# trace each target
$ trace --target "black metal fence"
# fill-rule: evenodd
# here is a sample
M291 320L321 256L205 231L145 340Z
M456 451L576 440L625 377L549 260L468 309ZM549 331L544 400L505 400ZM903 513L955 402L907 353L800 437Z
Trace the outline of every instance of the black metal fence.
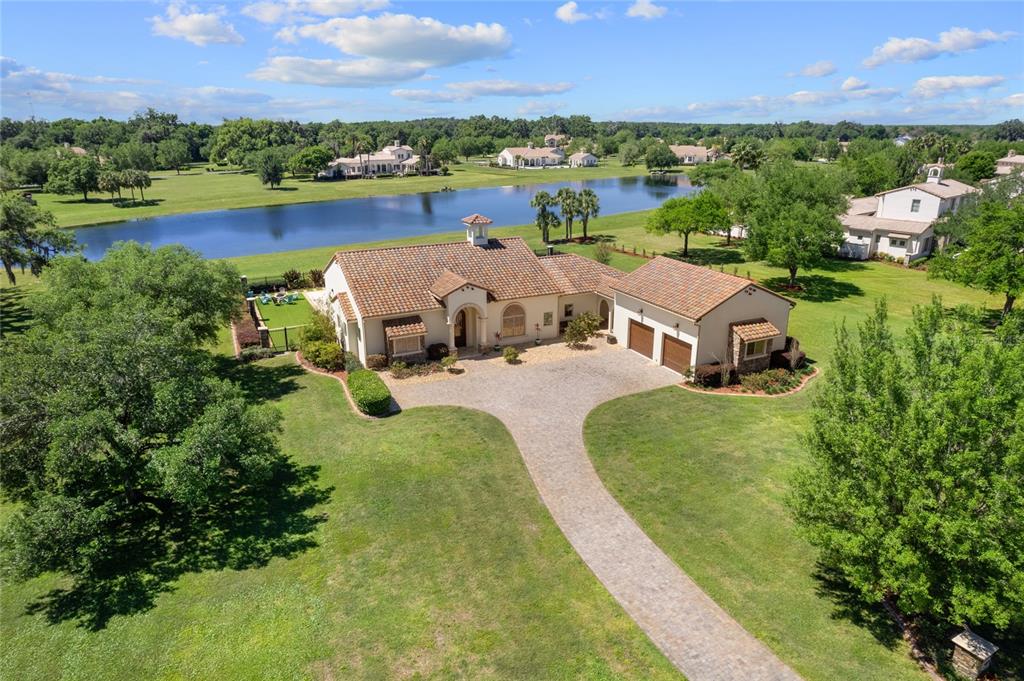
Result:
M308 325L304 325L286 326L268 329L270 338L272 350L284 352L298 350L301 336L301 329Z

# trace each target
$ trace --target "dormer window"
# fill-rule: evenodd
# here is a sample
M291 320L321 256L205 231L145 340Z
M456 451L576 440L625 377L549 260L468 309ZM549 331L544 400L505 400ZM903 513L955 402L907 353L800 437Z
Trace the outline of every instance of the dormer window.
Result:
M914 213L918 213L920 209L921 199L913 199L911 203L910 212Z

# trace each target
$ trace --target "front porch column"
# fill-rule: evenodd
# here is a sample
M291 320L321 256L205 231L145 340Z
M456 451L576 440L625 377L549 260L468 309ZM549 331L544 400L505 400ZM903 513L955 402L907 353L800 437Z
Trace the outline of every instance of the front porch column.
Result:
M455 349L454 317L449 316L447 323L448 331L448 342L449 352L454 351Z

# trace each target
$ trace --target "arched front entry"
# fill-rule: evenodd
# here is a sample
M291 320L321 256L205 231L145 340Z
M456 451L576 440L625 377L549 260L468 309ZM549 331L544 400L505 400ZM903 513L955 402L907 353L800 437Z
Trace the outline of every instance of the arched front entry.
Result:
M462 309L457 312L454 324L454 343L455 347L460 348L466 347L467 341L466 310Z
M606 331L609 327L610 317L610 312L608 303L605 299L601 299L599 306L599 315L601 319L601 324L600 328Z
M450 346L459 349L475 349L482 341L483 332L481 329L487 319L474 304L466 304L455 312L450 324Z

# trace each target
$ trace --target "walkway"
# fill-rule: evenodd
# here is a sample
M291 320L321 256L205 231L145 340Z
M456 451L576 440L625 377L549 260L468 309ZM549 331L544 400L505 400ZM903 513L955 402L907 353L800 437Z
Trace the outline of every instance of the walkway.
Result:
M800 678L710 599L686 574L652 542L603 486L584 449L582 429L585 416L599 404L619 396L677 383L679 375L654 365L637 354L599 341L595 350L574 352L571 357L548 361L531 361L530 355L545 355L548 348L525 351L522 366L505 366L499 359L465 362L467 374L435 381L411 382L389 380L397 403L404 408L429 405L456 405L489 412L505 423L516 442L541 497L570 543L602 583L659 648L690 681L796 679Z

